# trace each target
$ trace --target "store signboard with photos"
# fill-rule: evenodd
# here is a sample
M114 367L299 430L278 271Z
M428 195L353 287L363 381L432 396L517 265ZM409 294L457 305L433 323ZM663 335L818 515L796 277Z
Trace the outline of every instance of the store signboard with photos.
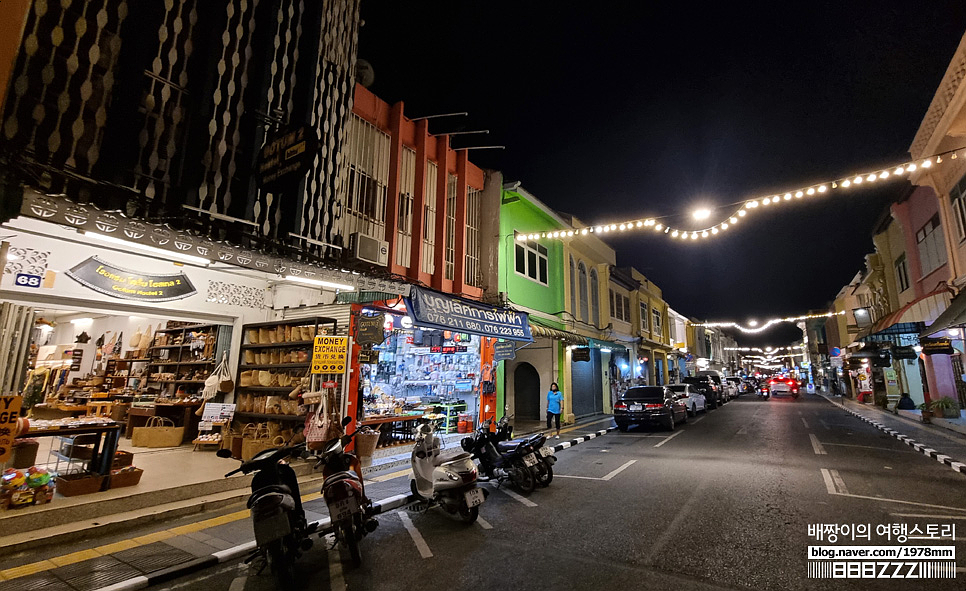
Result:
M485 304L414 286L411 291L410 297L405 299L407 308L416 325L424 327L445 330L451 330L483 336L496 337L510 340L532 342L532 338L527 313L490 306Z
M147 274L115 266L94 256L70 268L65 274L72 279L85 286L100 293L117 298L148 302L165 302L187 298L197 292L193 284L184 272L172 274Z

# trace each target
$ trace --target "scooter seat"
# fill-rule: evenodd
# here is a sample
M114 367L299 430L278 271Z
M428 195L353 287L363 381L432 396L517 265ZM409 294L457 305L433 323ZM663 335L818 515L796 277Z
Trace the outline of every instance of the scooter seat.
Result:
M453 452L449 452L439 455L437 459L436 465L440 465L463 461L473 458L471 454L461 451L457 451Z
M499 452L509 452L516 451L524 442L516 440L512 440L510 441L496 442L496 447Z
M257 490L249 497L246 507L250 509L265 498L270 496L280 503L284 497L292 498L292 491L287 485L281 484L276 484L264 487Z
M348 479L353 480L357 480L360 478L352 471L342 471L331 475L324 480L323 485L323 489L329 486L333 483L338 481Z

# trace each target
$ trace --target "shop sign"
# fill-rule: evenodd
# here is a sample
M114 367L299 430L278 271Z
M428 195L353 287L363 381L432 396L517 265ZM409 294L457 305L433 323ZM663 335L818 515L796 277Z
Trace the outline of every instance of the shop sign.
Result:
M41 276L22 273L18 273L15 277L15 285L21 287L40 288L43 282L43 278Z
M912 360L918 358L918 354L912 346L895 346L892 350L892 357L895 359L901 359Z
M497 337L511 340L533 342L527 313L495 307L414 286L411 291L410 297L405 300L408 309L416 324L424 327L458 331L482 336Z
M374 350L368 349L364 349L359 352L359 363L364 364L371 364L378 363L379 359L379 352Z
M164 302L183 299L197 293L189 278L182 272L175 274L146 274L117 267L105 262L94 256L78 264L66 271L66 275L81 284L93 290L112 297L143 302Z
M430 352L435 353L450 354L467 352L467 346L434 346L430 348Z
M516 348L514 341L501 341L494 344L494 361L497 362L503 360L511 360L515 358Z
M318 135L313 128L304 125L264 143L258 155L257 166L260 188L267 191L294 184L302 178L317 154L319 147Z
M382 343L385 339L384 326L386 321L385 314L380 313L374 316L367 316L359 315L357 322L357 328L356 341L361 345L377 345Z
M348 336L340 336L318 335L314 339L311 374L344 374L347 364L348 352Z
M77 371L81 370L81 364L83 357L84 349L73 349L71 352L71 358L72 362L70 367L70 371Z
M335 381L326 381L322 383L322 387L324 388L333 389L337 387L338 383Z
M572 350L572 361L584 361L588 362L591 360L590 349L589 347L579 347Z
M15 439L22 400L21 396L2 396L0 399L0 462L4 462L10 457Z
M412 347L409 352L415 355L425 355L431 353L431 347Z
M926 355L933 355L938 354L951 355L955 353L950 339L946 338L921 338L921 344L923 351Z

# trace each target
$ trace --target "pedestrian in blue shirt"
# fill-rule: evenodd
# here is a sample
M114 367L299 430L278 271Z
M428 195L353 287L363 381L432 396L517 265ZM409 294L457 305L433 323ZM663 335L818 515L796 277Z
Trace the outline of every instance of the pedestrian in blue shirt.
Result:
M551 429L551 423L555 420L556 432L556 438L560 439L560 416L562 411L563 395L559 390L557 383L552 383L547 396L547 430Z

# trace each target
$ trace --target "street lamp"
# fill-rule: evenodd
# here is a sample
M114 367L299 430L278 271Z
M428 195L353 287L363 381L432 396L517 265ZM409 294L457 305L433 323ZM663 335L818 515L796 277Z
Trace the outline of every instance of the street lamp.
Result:
M700 208L702 209L695 210L692 215L693 215L694 219L699 220L704 220L708 219L711 215L711 211L706 208Z

